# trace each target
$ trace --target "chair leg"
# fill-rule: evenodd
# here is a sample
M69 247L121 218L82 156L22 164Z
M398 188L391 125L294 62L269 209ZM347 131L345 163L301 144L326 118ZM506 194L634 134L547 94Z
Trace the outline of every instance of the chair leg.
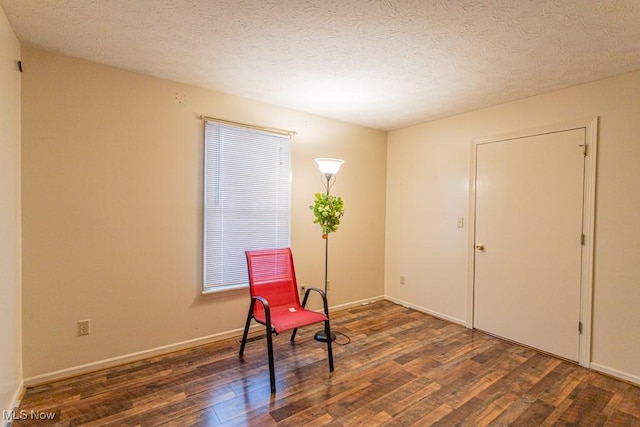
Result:
M267 346L269 363L270 383L271 393L275 393L276 391L275 379L274 358L273 353L272 332L271 327L267 325L266 327L267 331Z
M252 317L253 310L255 302L255 300L252 300L249 310L246 323L245 326L241 343L241 346L239 351L239 355L242 356L243 354L247 338L250 324Z
M332 351L332 344L330 324L329 320L328 320L324 322L325 324L325 334L328 339L326 340L327 342L328 359L329 361L330 372L334 372L334 367Z
M298 328L294 328L292 333L290 341L293 342L295 338Z
M328 358L329 362L330 372L334 372L334 367L332 349L332 340L330 324L329 315L328 304L326 294L321 293L323 301L324 314L328 318L325 322L325 334L327 345Z

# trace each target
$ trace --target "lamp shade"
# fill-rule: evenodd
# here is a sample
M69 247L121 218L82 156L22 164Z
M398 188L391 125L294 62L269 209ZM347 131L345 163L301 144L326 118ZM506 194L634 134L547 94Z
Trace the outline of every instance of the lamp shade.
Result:
M344 162L344 160L332 158L317 158L313 160L315 160L318 165L320 172L324 174L328 174L332 175L337 174L341 166Z

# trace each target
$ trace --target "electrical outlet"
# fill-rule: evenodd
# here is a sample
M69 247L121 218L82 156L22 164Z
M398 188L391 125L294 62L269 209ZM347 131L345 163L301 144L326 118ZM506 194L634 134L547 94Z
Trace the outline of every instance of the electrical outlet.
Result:
M77 322L77 335L80 336L89 335L90 331L90 321L88 320L82 320Z
M401 275L400 278L400 284L403 285L405 284L405 276Z
M331 281L329 280L327 280L327 290L330 290L331 288Z
M302 284L301 286L300 284L300 292L298 292L302 295L304 295L306 291L306 285Z

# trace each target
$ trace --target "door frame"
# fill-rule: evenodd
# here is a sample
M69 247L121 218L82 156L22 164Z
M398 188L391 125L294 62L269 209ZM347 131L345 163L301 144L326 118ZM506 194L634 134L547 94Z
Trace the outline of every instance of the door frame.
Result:
M585 156L583 197L583 208L582 229L585 236L581 255L580 312L579 320L582 326L582 331L579 337L579 366L590 367L591 355L593 280L596 183L598 117L589 117L535 128L486 137L476 138L471 141L471 157L469 179L469 197L468 258L469 262L467 302L467 316L466 327L474 329L474 312L475 248L476 189L475 185L477 161L476 156L476 149L478 145L519 138L579 129L585 129Z

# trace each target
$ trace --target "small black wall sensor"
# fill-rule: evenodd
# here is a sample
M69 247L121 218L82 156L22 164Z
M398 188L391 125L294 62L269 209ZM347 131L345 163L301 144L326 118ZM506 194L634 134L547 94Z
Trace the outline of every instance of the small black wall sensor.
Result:
M23 72L23 70L22 61L18 60L20 61L17 61L18 70L21 72Z

